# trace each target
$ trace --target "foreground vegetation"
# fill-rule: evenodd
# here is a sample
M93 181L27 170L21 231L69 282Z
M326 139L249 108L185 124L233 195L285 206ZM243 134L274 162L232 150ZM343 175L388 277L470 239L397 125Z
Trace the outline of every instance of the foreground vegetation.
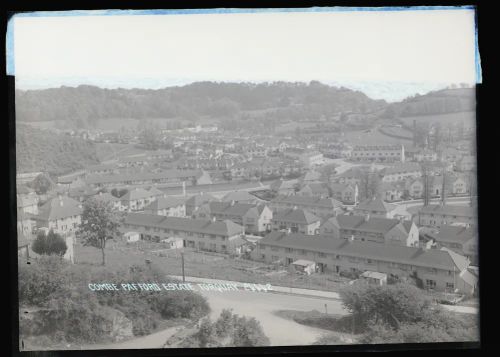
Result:
M350 315L340 316L324 314L317 311L302 312L292 311L281 311L277 313L281 316L292 319L298 323L331 331L318 340L316 344L338 344L345 343L347 335L357 343L375 344L386 343L417 343L440 342L470 342L479 340L478 316L471 314L459 314L444 310L432 302L428 295L412 285L402 284L379 286L361 284L357 285L347 286L340 291L343 307L349 311Z
M235 314L231 310L225 309L220 314L216 321L212 322L209 318L204 318L194 329L183 331L177 336L172 336L165 344L171 347L191 348L204 347L246 347L269 346L270 342L269 338L265 335L259 322L254 318L249 318Z
M38 345L47 347L63 343L82 344L105 342L149 334L166 321L180 318L196 320L208 314L210 309L204 297L191 291L122 291L91 291L88 287L88 283L97 283L108 282L117 284L133 282L172 282L171 278L166 281L163 274L152 264L131 266L126 270L119 273L108 271L102 267L73 265L57 256L43 256L26 264L19 264L19 275L20 338L29 340Z

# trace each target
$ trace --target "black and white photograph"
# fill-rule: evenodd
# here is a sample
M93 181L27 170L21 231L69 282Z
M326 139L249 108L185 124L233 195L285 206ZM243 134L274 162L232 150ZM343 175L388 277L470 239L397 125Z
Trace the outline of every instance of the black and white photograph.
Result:
M7 30L7 74L15 77L15 196L17 231L10 239L17 243L18 333L20 351L127 350L244 347L386 345L455 342L480 344L476 85L482 82L475 6L396 8L357 8L341 7L237 9L35 11L15 13L9 20Z

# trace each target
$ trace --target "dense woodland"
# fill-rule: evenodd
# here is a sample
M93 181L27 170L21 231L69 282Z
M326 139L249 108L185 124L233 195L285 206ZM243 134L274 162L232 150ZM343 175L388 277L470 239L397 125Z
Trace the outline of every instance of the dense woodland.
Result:
M408 98L398 103L390 104L386 109L384 114L390 118L398 117L419 116L442 114L469 111L475 111L476 101L474 88L452 88L431 92L424 95L416 95Z
M54 176L71 172L99 162L97 157L95 145L85 140L64 135L56 134L50 132L37 129L30 126L21 124L16 126L16 161L18 173L39 171L46 172Z
M180 87L171 87L157 90L137 89L102 89L94 86L82 85L75 88L68 87L40 90L16 91L16 114L19 121L43 121L60 120L73 122L76 127L93 126L98 119L113 118L132 118L136 119L153 118L180 118L196 122L200 116L209 116L219 118L250 118L244 113L269 109L286 108L285 114L300 117L305 113L331 116L343 111L370 112L382 108L387 104L382 100L373 100L360 92L347 89L328 86L316 81L308 83L289 83L281 82L254 84L248 83L229 83L199 82Z

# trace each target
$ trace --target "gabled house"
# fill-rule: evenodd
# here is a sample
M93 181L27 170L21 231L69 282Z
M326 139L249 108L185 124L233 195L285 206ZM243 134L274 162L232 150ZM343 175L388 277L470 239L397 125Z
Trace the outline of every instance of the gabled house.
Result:
M366 215L370 215L370 217L391 218L395 217L397 206L393 204L385 202L381 197L375 197L367 199L354 208L354 214L362 216Z
M271 230L271 220L273 216L273 212L265 204L260 204L238 203L234 201L230 202L210 202L206 203L199 208L195 214L195 218L206 219L215 219L220 221L229 220L245 228L245 233L250 234L259 234Z
M406 182L406 191L411 198L417 199L422 197L423 196L424 188L424 183L422 178L418 178Z
M140 188L134 188L121 197L120 196L121 205L125 210L130 212L133 211L139 211L144 209L148 205L156 199L150 192L144 189Z
M32 216L36 222L36 226L38 229L42 228L53 229L54 232L64 234L73 232L77 229L81 222L81 215L83 211L82 206L80 203L69 197L65 196L59 196L51 199L41 206L37 215Z
M299 181L295 179L291 180L277 180L270 184L270 189L275 193L281 195L290 195L295 194L296 190L296 189L299 185Z
M389 202L392 202L401 200L404 194L405 190L405 183L403 182L383 182L380 186L380 192L382 200Z
M410 163L403 163L396 165L384 168L380 173L382 177L382 182L393 182L412 179L422 176L422 172L420 164L414 163L408 162Z
M105 203L111 206L113 210L120 211L124 210L123 209L121 203L121 199L116 197L111 194L107 192L99 192L99 193L91 197L94 199Z
M455 252L468 258L471 262L471 264L476 265L478 264L478 234L476 226L467 227L448 225L444 225L440 227L438 234L432 234L431 236L439 248L445 247Z
M313 235L318 233L321 221L321 219L310 212L306 210L296 208L277 210L273 211L272 226L272 231L280 231L284 230L293 233L301 233L309 235Z
M244 228L228 220L222 221L176 217L169 217L140 213L129 213L126 217L121 229L125 233L132 231L140 233L140 239L158 242L162 241L170 243L171 247L177 247L178 241L182 242L182 246L189 249L195 249L223 253L236 254L241 253L241 247L247 243L242 237L244 234Z
M269 202L271 209L276 210L295 208L295 207L310 212L315 215L322 218L331 216L342 212L342 203L334 198L326 198L312 197L297 195L292 195L288 196L278 196Z
M465 226L469 226L477 224L477 214L476 207L469 206L433 204L431 205L423 206L417 213L415 218L417 221L419 226L426 226L439 228L444 225L459 224Z
M186 206L184 200L178 198L166 196L160 196L144 208L144 213L151 214L166 216L175 217L186 217Z
M337 215L323 222L320 228L320 235L330 236L336 239L353 239L358 241L397 245L414 246L418 246L419 240L419 231L416 225L412 221L395 219L372 217L368 215L364 216L348 215Z
M330 190L328 189L328 185L325 183L316 183L312 182L314 183L308 183L303 186L297 193L297 195L311 197L326 198L330 197Z
M352 205L352 204L358 204L358 200L359 192L357 183L352 184L346 183L347 184L333 183L329 185L329 187L331 192L331 196L336 199L346 204Z
M199 207L208 202L216 201L220 200L211 195L206 193L201 192L190 197L185 201L186 213L187 216L193 216L199 208Z

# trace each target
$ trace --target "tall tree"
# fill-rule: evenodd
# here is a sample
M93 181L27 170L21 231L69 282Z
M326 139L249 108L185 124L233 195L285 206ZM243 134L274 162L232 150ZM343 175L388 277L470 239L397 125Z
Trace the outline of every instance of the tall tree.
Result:
M44 174L39 174L41 175L36 176L34 180L32 181L31 185L37 194L45 194L52 187L52 183L50 179Z
M105 202L90 198L84 202L82 217L80 226L77 232L78 237L82 239L85 245L89 245L101 249L102 255L102 265L105 265L105 249L107 240L115 238L118 234L118 217L112 209L110 205Z

